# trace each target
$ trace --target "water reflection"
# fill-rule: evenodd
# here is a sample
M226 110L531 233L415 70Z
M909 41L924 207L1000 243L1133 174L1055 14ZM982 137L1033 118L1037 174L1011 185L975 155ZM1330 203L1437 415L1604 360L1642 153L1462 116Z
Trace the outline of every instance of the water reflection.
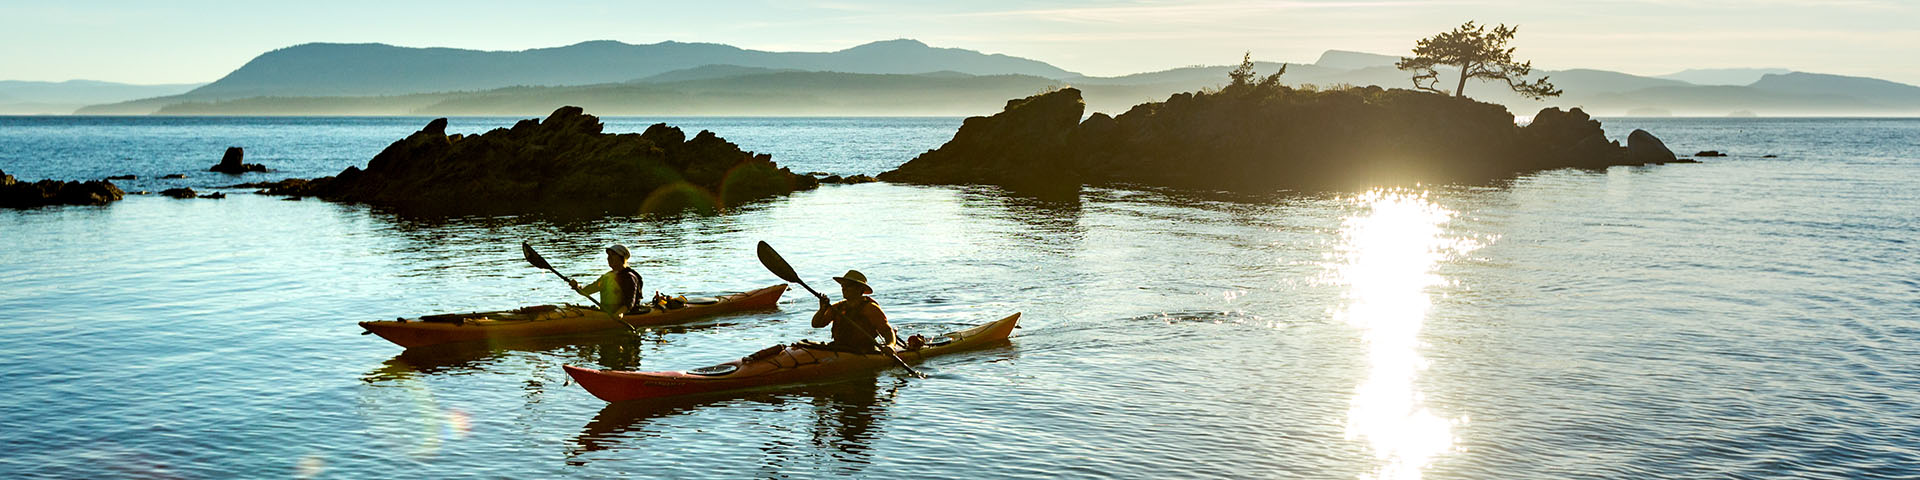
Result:
M1353 199L1358 211L1343 221L1340 244L1330 265L1332 277L1346 289L1337 317L1360 330L1367 354L1368 377L1356 388L1347 419L1347 438L1365 441L1375 458L1376 467L1363 478L1418 479L1437 456L1455 449L1451 422L1429 411L1415 381L1428 362L1421 356L1419 334L1431 304L1428 289L1445 281L1435 271L1440 262L1477 247L1473 242L1446 236L1443 228L1454 213L1429 200L1424 193L1401 190L1374 190Z

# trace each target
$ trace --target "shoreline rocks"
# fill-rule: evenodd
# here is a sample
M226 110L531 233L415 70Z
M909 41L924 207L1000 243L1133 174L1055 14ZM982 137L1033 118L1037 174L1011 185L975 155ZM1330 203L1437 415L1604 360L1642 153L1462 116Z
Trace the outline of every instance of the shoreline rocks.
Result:
M933 184L995 184L1015 190L1050 191L1109 184L1238 191L1308 190L1356 190L1378 185L1488 182L1526 172L1568 167L1588 168L1673 162L1674 154L1648 132L1629 137L1631 147L1607 140L1599 123L1579 109L1543 108L1526 127L1515 125L1513 115L1498 105L1419 91L1370 87L1323 91L1297 90L1283 86L1237 85L1213 92L1175 94L1165 101L1138 105L1117 117L1096 113L1081 120L1085 106L1078 90L1070 88L1010 101L998 115L968 118L949 142L879 176L882 181Z
M245 153L242 148L237 146L228 148L223 155L222 160L214 166L209 168L209 171L224 173L231 175L236 175L251 172L264 172L268 170L261 164L247 164L242 162Z
M1642 129L1634 129L1627 138L1627 150L1631 158L1642 164L1653 164L1670 163L1678 161L1677 156L1656 137Z
M0 207L9 208L30 208L52 205L103 205L123 199L126 193L109 181L68 181L42 180L31 183L20 181L0 170Z
M427 214L507 213L538 211L631 214L685 210L714 211L749 201L816 187L818 180L777 166L768 155L745 151L704 129L690 139L678 128L656 123L640 134L603 134L603 123L578 107L566 106L541 119L525 119L511 126L476 135L447 135L445 118L433 120L419 131L393 143L369 161L364 169L350 166L338 175L313 179L291 179L264 185L266 194L319 197L325 199L392 207Z
M843 177L839 175L828 175L818 179L819 183L824 184L851 184L872 183L878 181L875 177L863 174L855 174Z

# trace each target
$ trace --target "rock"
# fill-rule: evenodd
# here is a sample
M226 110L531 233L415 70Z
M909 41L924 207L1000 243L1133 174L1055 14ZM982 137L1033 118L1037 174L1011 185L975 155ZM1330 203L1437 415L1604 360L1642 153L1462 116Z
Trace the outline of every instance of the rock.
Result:
M818 180L822 184L849 184L870 183L878 181L875 177L862 174L857 174L844 177L837 175L829 175Z
M1650 133L1640 129L1634 129L1627 138L1627 151L1631 161L1640 164L1661 164L1674 162L1678 157L1656 137Z
M1767 154L1760 157L1763 158L1778 158L1778 155L1774 154Z
M769 155L749 153L709 131L701 131L690 139L679 128L657 123L639 134L607 134L597 118L569 105L556 110L544 119L530 119L477 135L447 136L445 119L436 119L417 132L395 142L368 161L366 168L350 167L333 177L282 180L263 187L266 194L304 196L393 207L421 214L508 213L535 211L629 214L688 209L712 211L761 198L816 187L819 180L776 166Z
M261 164L248 164L242 163L244 153L242 147L229 147L225 152L219 164L209 168L209 171L231 174L240 174L248 172L264 172L268 170Z
M208 193L210 194L199 195L198 198L207 199L223 199L228 196L223 192Z
M178 199L187 199L197 197L197 192L190 188L181 187L183 188L173 188L160 191L159 194L165 196Z
M919 183L973 183L996 184L1014 187L1039 187L1070 186L1077 189L1081 182L1076 166L1065 158L1069 150L1069 138L1079 124L1085 105L1078 89L1065 88L1057 91L1009 101L1002 112L989 117L966 118L953 139L937 149L926 152L896 169L879 175L879 179L894 182Z
M891 182L950 184L993 184L1044 196L1049 185L1066 194L1084 184L1158 186L1195 189L1270 192L1277 190L1349 190L1395 185L1488 182L1532 171L1570 167L1596 169L1638 163L1624 146L1608 139L1600 124L1580 109L1543 109L1526 127L1515 126L1513 115L1500 106L1457 97L1409 90L1367 87L1320 91L1295 90L1287 87L1247 85L1208 92L1174 94L1165 101L1140 104L1115 117L1097 113L1080 120L1085 108L1078 90L1070 88L1013 101L998 115L968 118L950 141L878 177Z
M1601 124L1577 107L1563 112L1557 107L1540 110L1536 115L1533 122L1523 129L1534 136L1537 150L1544 151L1546 155L1560 166L1590 169L1602 169L1614 165L1635 164L1628 158L1628 152L1616 142L1606 140Z
M1716 150L1708 150L1706 151L1700 151L1692 156L1699 157L1724 157L1728 155Z
M815 172L809 172L805 175L816 177L826 177L832 175L827 172L813 171Z
M29 183L20 181L0 170L0 208L31 208L50 205L103 205L122 199L125 193L109 181L94 181L78 182L45 180Z
M160 177L162 179L183 179L187 178L187 174L171 174Z
M137 178L135 175L127 174L122 175L118 175L106 177L105 180L133 180Z

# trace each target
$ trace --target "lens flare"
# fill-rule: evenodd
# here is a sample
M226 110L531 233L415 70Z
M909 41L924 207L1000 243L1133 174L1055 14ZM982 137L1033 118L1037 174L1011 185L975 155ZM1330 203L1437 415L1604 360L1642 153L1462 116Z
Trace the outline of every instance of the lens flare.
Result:
M294 467L293 476L296 479L303 480L317 478L326 471L326 463L323 457L316 454L311 454L298 459Z
M1446 237L1443 227L1455 213L1432 202L1423 193L1398 190L1375 190L1353 199L1359 210L1343 222L1341 241L1329 266L1331 275L1346 289L1342 306L1334 315L1359 330L1367 352L1368 376L1356 389L1348 415L1347 438L1366 442L1378 465L1361 478L1419 479L1435 457L1453 450L1452 421L1441 418L1427 408L1415 380L1428 363L1420 354L1419 333L1432 303L1427 290L1445 281L1435 270L1441 262L1479 247L1472 241Z

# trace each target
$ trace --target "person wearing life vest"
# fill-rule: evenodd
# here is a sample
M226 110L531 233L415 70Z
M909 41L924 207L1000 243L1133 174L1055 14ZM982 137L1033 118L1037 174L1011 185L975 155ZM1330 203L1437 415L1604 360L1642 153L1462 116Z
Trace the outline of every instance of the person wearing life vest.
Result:
M845 275L832 278L842 286L843 301L831 303L823 296L820 300L820 308L813 317L812 324L813 328L822 328L832 324L832 346L851 351L878 351L878 346L885 345L891 346L897 343L897 332L888 322L886 315L872 298L868 297L874 291L866 284L866 277L856 270L849 270ZM875 342L875 336L882 338L884 342Z
M623 245L615 244L606 248L609 271L585 286L569 279L570 285L577 291L583 294L597 294L603 312L617 319L621 315L633 311L641 302L643 287L643 279L636 271L628 266L630 251Z

